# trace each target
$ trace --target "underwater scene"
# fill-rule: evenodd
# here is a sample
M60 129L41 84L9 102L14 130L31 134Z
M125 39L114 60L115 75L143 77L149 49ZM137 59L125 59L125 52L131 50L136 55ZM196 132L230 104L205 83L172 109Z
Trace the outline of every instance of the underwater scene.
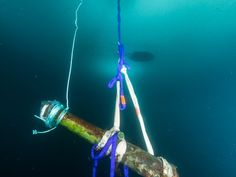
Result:
M96 0L0 0L0 60L1 96L0 177L51 177L55 176L70 177L142 177L236 177L235 165L236 161L236 0Z

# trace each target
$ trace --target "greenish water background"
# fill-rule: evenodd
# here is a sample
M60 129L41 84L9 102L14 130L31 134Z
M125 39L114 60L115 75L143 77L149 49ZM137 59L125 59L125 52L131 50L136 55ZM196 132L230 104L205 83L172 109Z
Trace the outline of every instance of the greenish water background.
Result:
M156 154L164 156L171 162L177 165L181 177L226 177L235 177L236 149L236 25L236 1L230 0L200 0L196 1L176 0L126 0L122 0L122 38L125 46L128 62L132 68L129 73L137 93L150 138L153 143ZM49 134L38 136L31 136L32 128L44 129L43 125L33 118L33 114L38 113L41 101L57 99L65 104L65 90L74 25L74 12L78 1L52 0L30 1L0 0L0 34L1 114L1 157L0 176L30 176L34 177L57 176L91 176L92 162L90 158L90 145L61 128ZM107 83L115 75L117 60L117 44L116 1L105 1L85 0L79 15L79 26L71 84L70 97L71 112L103 128L109 129L112 124L115 96L115 90L107 89ZM122 127L128 140L140 146L145 147L130 99L127 97L127 110L122 113ZM138 51L144 51L155 55L152 60L139 62L132 60L127 56ZM99 176L108 176L109 168L106 160L100 167Z

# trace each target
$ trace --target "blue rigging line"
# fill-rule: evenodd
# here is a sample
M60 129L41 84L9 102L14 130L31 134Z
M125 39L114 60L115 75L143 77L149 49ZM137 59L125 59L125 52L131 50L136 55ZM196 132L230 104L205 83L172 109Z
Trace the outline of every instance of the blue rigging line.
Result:
M124 98L123 82L123 78L122 73L121 71L123 67L126 67L128 69L130 68L126 62L125 61L125 56L124 47L121 40L121 13L120 0L117 0L117 18L118 26L117 24L118 30L118 49L119 59L118 63L117 72L116 76L109 82L108 87L111 88L112 88L117 81L120 81L120 97L121 95L120 109L123 110L126 108L125 97Z
M121 43L121 22L120 7L120 0L117 0L117 9L118 15L117 13L118 27L118 45L122 44Z

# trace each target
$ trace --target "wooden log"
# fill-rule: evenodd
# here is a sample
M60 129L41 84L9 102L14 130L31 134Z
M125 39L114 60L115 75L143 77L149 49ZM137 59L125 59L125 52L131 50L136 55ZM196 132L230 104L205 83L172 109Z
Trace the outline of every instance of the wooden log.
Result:
M147 152L136 146L128 142L127 143L127 149L125 154L122 159L121 163L125 164L131 169L140 175L144 177L170 177L166 175L166 170L168 170L166 165L167 161L163 158L161 157L157 157L153 156ZM84 120L77 117L70 113L66 113L62 119L60 123L60 125L61 125L66 128L73 133L84 139L90 143L93 144L98 143L101 139L105 132L105 131L89 123ZM169 167L172 168L173 176L171 177L178 177L178 174L175 166L171 164Z

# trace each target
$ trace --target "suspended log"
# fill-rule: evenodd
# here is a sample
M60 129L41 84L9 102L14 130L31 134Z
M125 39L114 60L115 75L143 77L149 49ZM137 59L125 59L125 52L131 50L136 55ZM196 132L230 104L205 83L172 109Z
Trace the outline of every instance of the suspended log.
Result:
M121 163L125 164L131 169L136 172L140 175L144 177L168 177L164 175L164 171L163 158L161 157L156 157L151 155L145 151L138 147L128 142L127 145L127 150L125 154L122 159ZM60 124L66 128L73 133L84 139L90 143L93 144L98 143L101 139L105 132L105 131L89 123L84 120L77 117L69 113L67 113L62 120ZM171 165L173 173L173 177L178 177L178 176L175 165Z
M51 128L60 125L64 127L70 131L74 134L82 138L91 144L95 144L99 142L104 135L105 131L80 118L79 118L74 115L70 113L65 109L63 105L56 101L44 101L41 106L40 119L44 121L47 126ZM143 150L137 146L127 142L127 149L121 161L121 162L140 175L144 177L179 177L175 166L169 163L162 157L156 157Z

